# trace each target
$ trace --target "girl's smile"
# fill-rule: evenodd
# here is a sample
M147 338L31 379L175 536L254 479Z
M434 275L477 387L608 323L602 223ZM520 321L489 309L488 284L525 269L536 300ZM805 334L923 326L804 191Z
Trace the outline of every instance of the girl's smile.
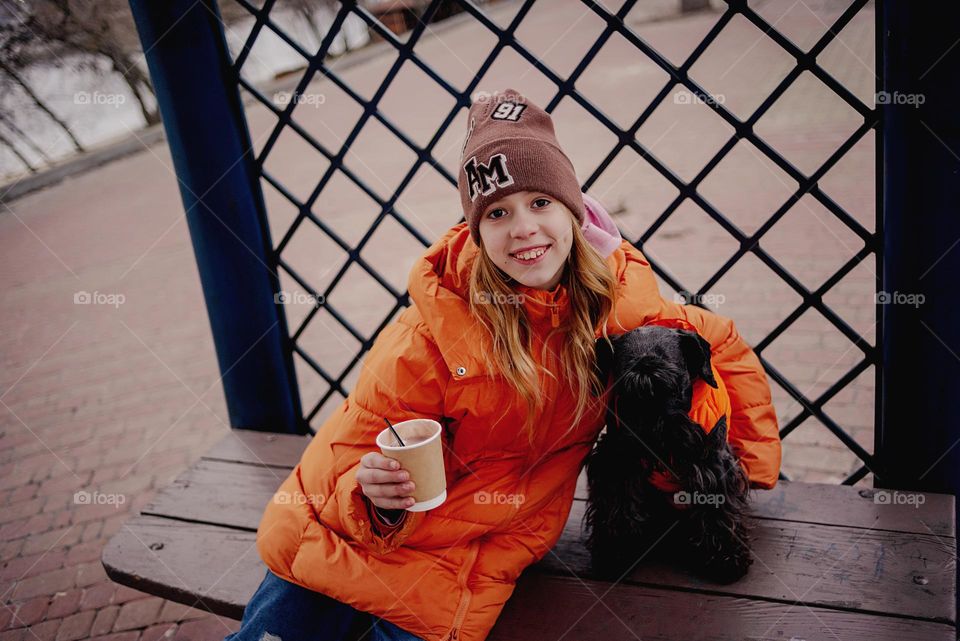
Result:
M544 245L532 248L526 248L513 253L511 256L523 265L533 265L540 261L549 249L550 249L551 245Z

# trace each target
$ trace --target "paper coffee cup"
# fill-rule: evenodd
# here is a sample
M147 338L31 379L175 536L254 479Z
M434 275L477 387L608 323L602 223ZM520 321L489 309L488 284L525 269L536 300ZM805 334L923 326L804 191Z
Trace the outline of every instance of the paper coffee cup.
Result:
M401 447L389 428L382 431L377 437L376 441L383 455L397 460L402 468L409 472L410 479L415 485L413 496L416 502L406 510L416 512L429 510L442 504L446 499L446 481L443 456L440 423L430 419L413 419L394 424L394 428L406 446Z

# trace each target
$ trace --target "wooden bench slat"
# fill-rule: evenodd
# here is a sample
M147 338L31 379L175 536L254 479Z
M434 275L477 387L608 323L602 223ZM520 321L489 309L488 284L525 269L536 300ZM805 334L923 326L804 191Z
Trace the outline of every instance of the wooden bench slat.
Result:
M144 514L208 523L253 531L257 529L265 507L289 472L278 468L202 459L154 496L153 500L140 511Z
M752 490L751 495L751 512L755 517L888 530L955 537L955 499L952 495L928 492L920 493L900 493L893 498L893 491L828 484L781 481L773 490ZM922 496L922 506L906 502L879 504L884 497L874 498L879 492L887 492L887 497L900 500L899 496ZM585 501L589 495L585 471L578 479L575 497Z
M259 465L283 467L290 469L295 467L310 440L309 436L273 433L250 430L233 429L203 455L202 459L229 461Z
M490 641L526 641L530 639L602 639L606 641L716 641L722 639L820 641L943 641L955 639L953 625L802 606L795 606L731 597L669 591L631 585L602 583L527 572L520 577L516 591L506 605L489 637Z
M952 495L928 492L907 494L923 497L923 504L919 506L904 502L893 504L881 504L875 495L885 490L826 484L782 481L772 490L755 490L751 492L752 514L756 517L888 530L955 537L955 500ZM583 472L578 479L576 498L586 500L588 496L586 476ZM887 489L888 497L894 493Z
M948 494L922 493L924 504L918 507L908 503L890 504L878 504L874 502L874 493L880 490L837 485L794 482L781 482L772 490L759 490L752 492L752 512L755 517L800 521L825 524L899 531L955 537L954 497ZM266 433L247 430L234 430L202 457L211 460L232 461L254 465L264 464L292 469L297 463L310 438L304 436ZM585 500L587 496L586 476L584 472L578 479L576 497Z
M702 581L688 573L654 561L641 561L624 581L631 583L653 584L714 593L768 599L921 618L947 622L955 622L955 546L952 539L943 540L934 536L756 518L753 533L754 562L747 577L733 584L720 586ZM580 528L585 502L575 501L563 534L555 547L539 564L553 573L589 577L589 553L580 541Z
M917 497L922 505L907 503L881 503L883 497L874 496L885 491L889 499L894 491L827 484L792 482L781 482L773 489L752 491L753 514L758 517L915 533L954 538L955 534L954 499L952 495L928 492L920 493L896 493L898 502L902 496Z
M158 517L138 516L127 522L105 547L101 559L109 577L116 582L158 596L240 621L245 606L266 574L266 567L259 557L255 544L255 533L208 525L182 522Z
M757 559L748 578L727 587L702 582L684 572L645 562L628 578L629 582L661 585L720 594L799 601L807 604L919 617L947 622L955 619L953 592L952 539L942 540L931 534L904 533L769 519L757 519L754 550ZM242 464L202 460L160 493L144 510L145 514L237 527L252 531L256 530L263 510L282 479L277 470ZM579 538L584 502L576 499L561 541L543 563L548 571L590 577L589 557Z
M799 606L622 584L618 585L543 574L536 569L525 572L490 637L492 641L599 638L609 641L634 641L638 636L646 640L784 639L866 641L940 641L954 638L951 625L813 607ZM141 515L127 524L104 549L103 561L111 578L119 583L238 620L267 570L256 554L255 533Z

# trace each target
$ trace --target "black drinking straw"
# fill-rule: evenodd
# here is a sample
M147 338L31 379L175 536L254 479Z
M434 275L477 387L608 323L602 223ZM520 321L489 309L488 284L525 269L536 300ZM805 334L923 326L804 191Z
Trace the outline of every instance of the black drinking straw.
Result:
M399 435L386 417L384 419L388 426L391 431L397 440L401 447L406 447Z

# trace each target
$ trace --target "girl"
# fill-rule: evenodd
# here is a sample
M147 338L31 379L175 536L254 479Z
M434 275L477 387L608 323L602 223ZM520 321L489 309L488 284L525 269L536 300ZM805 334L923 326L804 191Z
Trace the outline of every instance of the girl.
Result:
M247 641L340 639L367 634L364 638L481 641L488 635L523 569L543 557L556 543L567 520L581 466L603 426L609 389L594 370L595 341L657 320L676 319L696 329L711 344L713 364L728 388L731 402L729 437L754 487L773 488L781 465L778 429L764 369L728 319L662 299L647 260L628 242L621 242L615 226L597 202L582 194L572 165L559 146L550 115L510 89L471 105L458 182L466 222L453 227L418 260L409 277L410 306L379 335L367 356L356 388L319 430L265 512L257 534L257 548L269 571L246 610L240 631L227 639ZM380 454L374 440L387 418L393 423L419 416L442 422L448 499L428 512L408 512L413 485L396 461Z

